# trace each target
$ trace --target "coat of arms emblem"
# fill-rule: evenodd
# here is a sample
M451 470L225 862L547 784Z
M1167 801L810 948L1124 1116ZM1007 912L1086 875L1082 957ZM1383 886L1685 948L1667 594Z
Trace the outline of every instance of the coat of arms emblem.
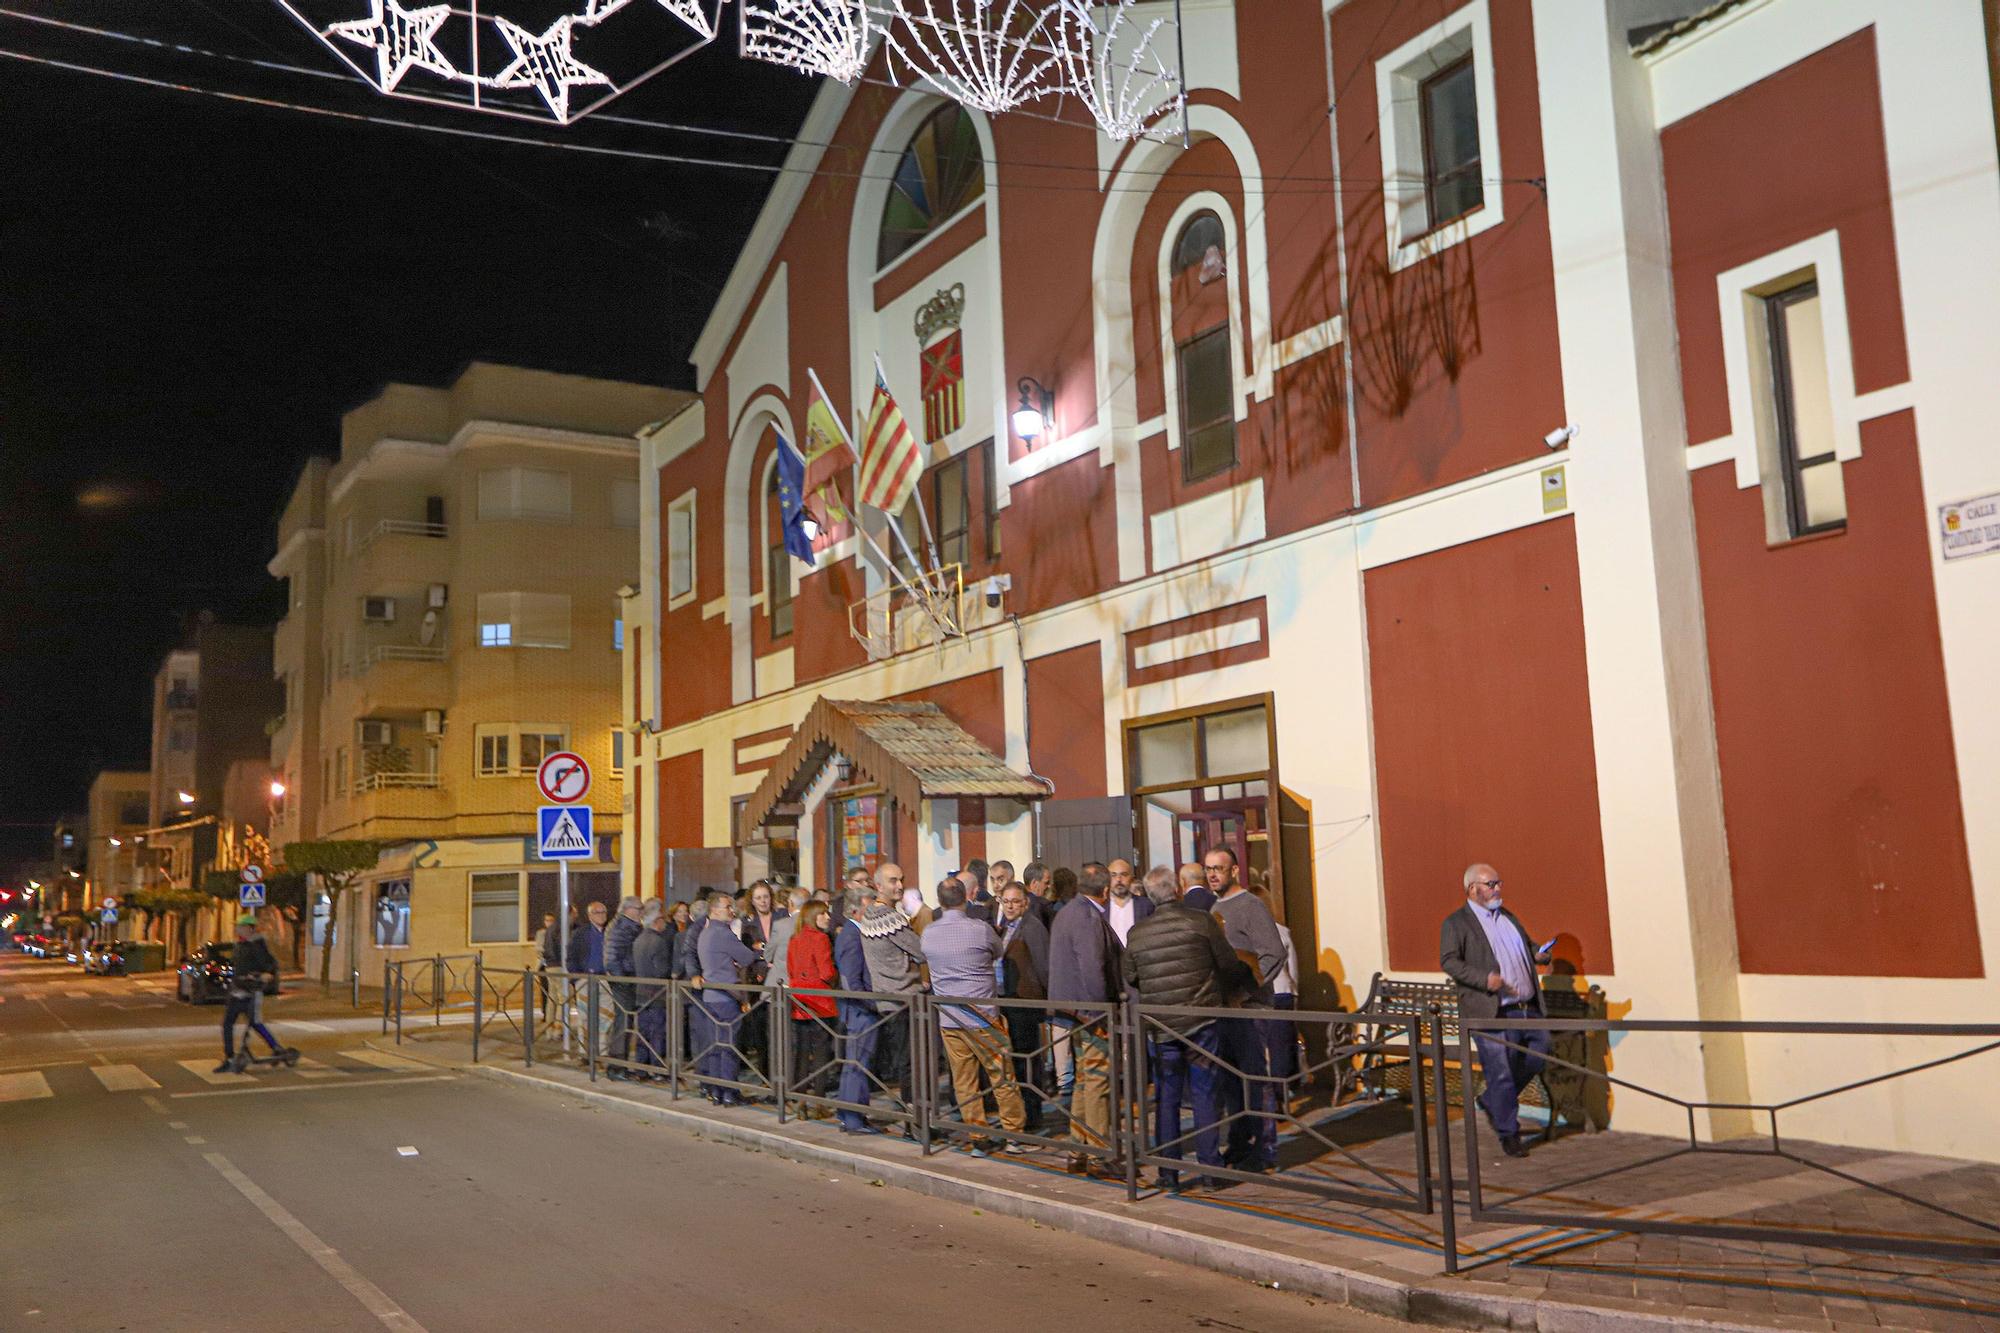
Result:
M963 425L965 404L963 352L961 326L965 303L965 287L962 283L940 290L917 310L914 323L920 351L920 388L923 406L925 444L935 444Z

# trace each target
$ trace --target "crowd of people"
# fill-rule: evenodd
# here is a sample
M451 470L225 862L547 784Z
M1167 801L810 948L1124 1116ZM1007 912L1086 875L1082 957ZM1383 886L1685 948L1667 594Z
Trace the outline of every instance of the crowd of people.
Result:
M1191 1142L1197 1168L1274 1169L1280 1092L1299 1067L1296 1026L1274 1015L1294 1005L1298 967L1289 933L1278 926L1261 885L1247 885L1232 851L1213 849L1201 863L1140 873L1124 858L1069 867L977 861L941 880L928 902L893 862L849 871L837 893L757 882L740 892L703 889L691 903L626 898L615 908L593 901L572 927L566 956L553 913L536 939L544 967L603 978L599 1039L612 1079L661 1077L666 1058L669 1009L664 988L643 981L685 980L684 1046L695 1085L722 1106L756 1099L773 1086L775 1042L788 1042L789 1087L805 1116L831 1116L847 1134L884 1134L884 1122L912 1135L916 1059L915 996L935 997L937 1084L977 1154L1028 1152L1020 1135L1038 1136L1067 1149L1067 1169L1076 1174L1112 1175L1111 1008L1129 992L1145 1003L1228 1010L1228 1015L1152 1020L1147 1031L1156 1153L1177 1160ZM1182 1173L1166 1168L1159 1183L1179 1191ZM1205 1174L1188 1177L1187 1189L1217 1183Z

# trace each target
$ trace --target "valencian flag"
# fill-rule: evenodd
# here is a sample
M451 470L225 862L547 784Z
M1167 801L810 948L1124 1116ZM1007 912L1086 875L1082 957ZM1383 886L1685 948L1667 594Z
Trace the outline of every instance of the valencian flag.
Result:
M899 513L915 490L922 468L921 453L904 417L888 389L878 355L875 388L863 434L859 500L891 514Z
M804 498L805 461L791 441L780 431L774 431L777 438L776 473L781 504L781 523L784 546L788 552L809 567L814 565L813 542L805 527L806 517Z
M857 465L851 439L834 410L815 372L808 368L809 396L805 422L805 465L803 485L806 506L823 528L828 529L848 519L833 483L837 477Z

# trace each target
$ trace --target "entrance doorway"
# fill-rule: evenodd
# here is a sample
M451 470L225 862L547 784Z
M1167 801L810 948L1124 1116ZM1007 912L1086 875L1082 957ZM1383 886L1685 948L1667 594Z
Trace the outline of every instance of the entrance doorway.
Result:
M1273 714L1269 695L1128 721L1125 728L1128 786L1135 804L1142 865L1177 865L1198 861L1217 848L1233 852L1246 888L1263 891L1274 915L1283 923L1287 918L1282 859L1275 845L1273 812L1277 786Z

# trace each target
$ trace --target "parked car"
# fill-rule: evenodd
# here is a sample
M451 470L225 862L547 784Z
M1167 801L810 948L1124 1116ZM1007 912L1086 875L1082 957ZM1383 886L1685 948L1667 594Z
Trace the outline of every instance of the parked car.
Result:
M234 941L213 941L205 945L182 962L178 971L177 992L182 1001L197 1004L226 1000L234 976L230 961ZM280 989L276 976L266 979L264 990L267 995L279 995Z

